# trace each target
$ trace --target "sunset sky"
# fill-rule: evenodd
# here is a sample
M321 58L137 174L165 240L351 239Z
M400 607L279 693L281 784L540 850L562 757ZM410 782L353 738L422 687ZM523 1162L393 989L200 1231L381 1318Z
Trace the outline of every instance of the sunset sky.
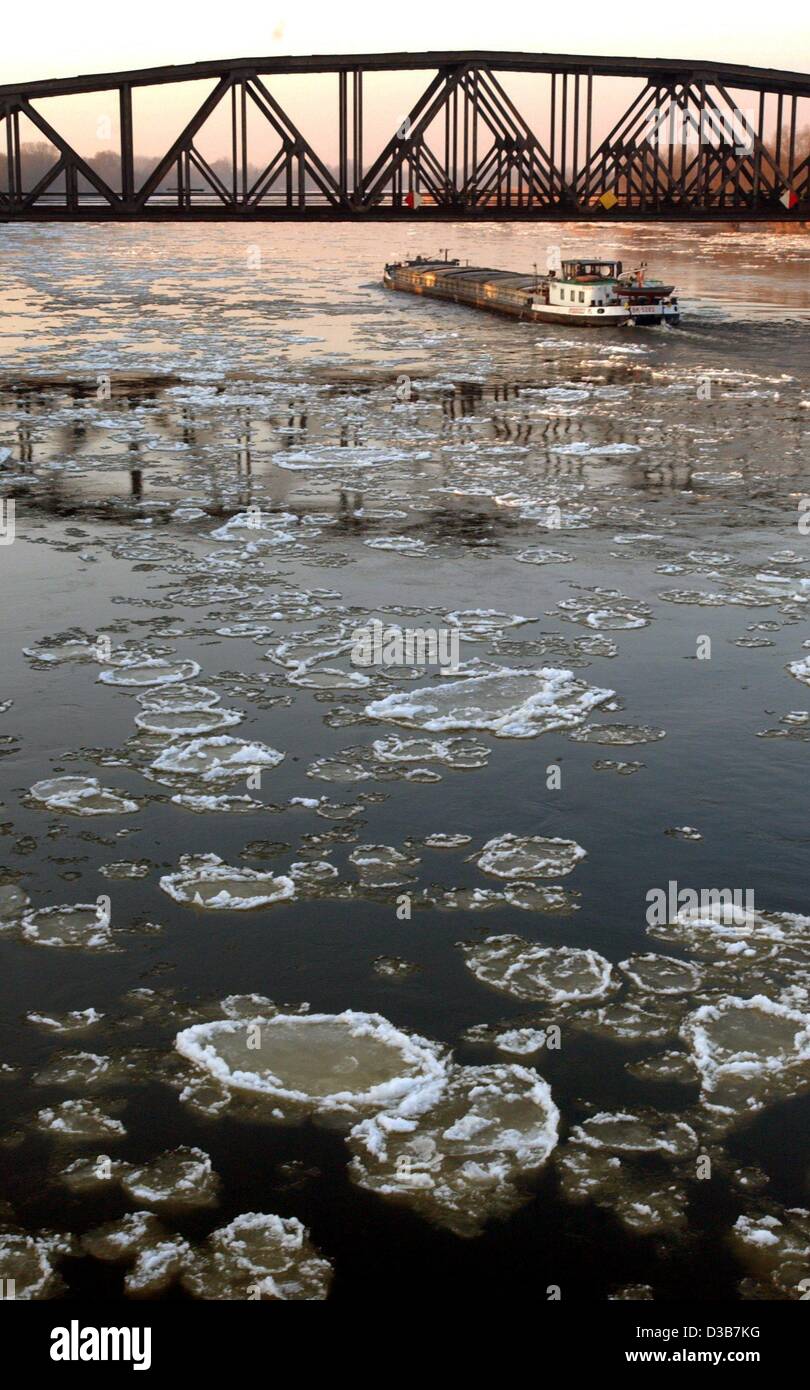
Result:
M329 0L245 0L233 6L218 0L141 0L132 5L93 0L41 0L29 9L11 0L4 16L0 82L108 71L213 58L294 54L477 48L575 54L695 57L798 70L810 69L810 28L800 6L780 7L778 23L769 24L761 0L742 0L738 3L680 0L670 4L636 0L614 3L580 0L573 4L544 5L517 0L507 6L473 0L411 0L410 4L342 5ZM136 96L136 149L151 153L177 132L206 90L185 87L156 89ZM323 78L300 85L288 80L289 109L307 136L330 142L336 112L332 79ZM105 101L81 98L62 111L60 125L87 153L116 145L104 136ZM368 102L381 129L406 114L416 87L425 83L412 75L406 79L387 76L369 84Z
M3 22L2 81L192 61L196 59L284 53L325 53L470 48L490 48L552 52L694 57L804 70L810 57L810 26L803 5L780 6L773 24L760 0L677 0L673 3L645 0L578 0L572 4L538 4L536 0L515 0L507 6L475 0L411 0L406 4L342 4L329 0L244 0L232 6L219 0L142 0L133 5L95 0L40 0L29 8L9 0Z

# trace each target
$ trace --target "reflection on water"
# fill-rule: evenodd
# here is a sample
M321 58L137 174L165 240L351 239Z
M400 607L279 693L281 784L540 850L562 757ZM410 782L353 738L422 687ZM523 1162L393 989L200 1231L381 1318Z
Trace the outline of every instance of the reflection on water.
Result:
M678 284L685 311L681 330L544 329L381 290L392 228L306 228L6 228L0 370L0 489L16 505L14 542L0 547L5 602L0 727L0 1273L27 1295L247 1297L250 1286L292 1297L364 1299L487 1287L514 1292L560 1285L564 1297L797 1299L808 1256L806 1139L810 1128L810 964L805 799L808 543L801 521L806 487L808 252L802 237L652 228L450 228L452 254L504 267L542 262L549 242L621 257ZM374 618L392 635L448 629L459 642L457 671L410 658L356 662L357 633ZM413 226L399 251L431 249ZM648 903L659 890L668 909L653 921Z
M801 385L785 372L767 379L724 369L698 377L689 397L674 368L656 370L637 359L580 363L568 354L544 368L544 384L408 380L408 399L402 403L393 380L365 377L333 383L265 384L260 404L255 383L236 378L220 386L195 389L169 378L118 379L100 387L82 381L0 385L0 413L6 422L5 479L11 495L63 513L91 506L114 514L124 502L145 506L155 519L170 520L172 502L182 497L215 514L253 504L307 511L314 505L349 513L346 486L335 488L324 473L338 474L356 492L367 482L373 495L401 482L411 514L424 509L428 495L443 487L446 510L472 505L472 493L453 489L453 479L465 452L499 448L519 466L523 485L532 474L578 483L609 496L618 491L694 491L695 465L701 454L734 461L737 424L742 409L753 453L761 442L761 466L775 491L788 487L801 471ZM787 447L779 454L764 448L775 421ZM488 514L498 514L500 500L482 488L479 501ZM696 394L705 378L713 395L709 414Z

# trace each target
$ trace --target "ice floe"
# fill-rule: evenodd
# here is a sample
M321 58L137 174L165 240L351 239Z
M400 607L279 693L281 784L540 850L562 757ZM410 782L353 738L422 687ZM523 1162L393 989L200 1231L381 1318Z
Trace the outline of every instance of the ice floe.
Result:
M126 1065L123 1059L114 1062L110 1056L87 1052L62 1053L52 1058L48 1065L34 1075L34 1084L42 1086L65 1085L82 1092L94 1087L109 1085L111 1081L119 1081L126 1073Z
M416 857L406 855L392 846L380 845L360 845L350 852L348 860L356 866L362 885L370 887L392 887L411 881L413 877L408 870L419 861Z
M222 1087L255 1093L271 1101L280 1116L288 1112L355 1115L389 1105L405 1106L421 1093L442 1089L446 1079L446 1061L437 1045L397 1029L380 1015L347 1010L340 1014L277 1015L253 1025L242 1021L231 1020L195 1025L178 1033L175 1045L180 1054L213 1077Z
M59 1034L67 1034L86 1031L97 1026L105 1016L92 1006L82 1010L71 1010L63 1013L30 1011L26 1015L27 1021L47 1032Z
M293 879L287 876L226 865L217 854L182 855L179 871L162 876L159 881L160 888L176 901L188 906L219 910L249 910L294 898L296 889Z
M190 660L173 662L160 658L133 658L120 660L114 667L106 667L99 672L98 681L104 684L126 687L145 687L169 685L192 680L199 674L201 667L196 661Z
M632 1044L644 1042L661 1042L676 1038L683 1013L682 999L669 999L659 995L651 997L644 996L642 1000L627 997L602 1005L596 1005L580 1008L566 1017L567 1026L622 1044Z
M570 553L541 546L530 546L513 557L519 562L527 564L540 565L572 562L574 558Z
M144 710L154 712L177 713L208 710L220 702L221 697L218 692L205 686L181 683L172 685L171 689L165 694L158 689L147 689L135 697Z
M359 672L347 672L334 668L324 666L309 670L301 670L287 676L290 684L307 688L324 690L357 689L365 688L372 684L370 678Z
M124 1191L136 1202L148 1207L187 1209L212 1206L219 1200L220 1180L213 1170L210 1156L197 1147L181 1146L174 1150L160 1155L146 1164L127 1168L121 1179Z
M320 1301L327 1297L332 1279L332 1265L314 1247L305 1228L297 1218L257 1213L244 1213L211 1234L203 1246L194 1250L182 1269L181 1283L192 1297L209 1300Z
M688 1046L700 1079L704 1103L733 1117L753 1114L772 1100L804 1092L810 1087L810 1014L758 994L748 999L729 995L695 1009L682 1023L681 1035Z
M119 1263L131 1265L125 1276L124 1286L127 1296L137 1298L154 1298L165 1292L177 1279L191 1257L191 1247L183 1237L171 1235L154 1215L147 1211L137 1211L89 1232L82 1237L82 1247L86 1254L105 1263Z
M311 892L324 888L328 888L338 877L338 869L328 861L324 860L294 861L290 866L289 875L294 883L296 890L302 893Z
M405 979L419 971L420 967L414 963L395 956L378 956L372 963L372 970L383 979Z
M505 630L523 625L532 620L523 616L507 614L491 609L477 609L473 610L458 610L447 614L447 623L458 629L463 641L479 641L501 635Z
M648 626L652 616L648 607L637 600L628 599L614 591L603 591L595 590L596 599L579 597L562 600L556 604L561 616L565 620L598 630L632 630Z
M548 838L537 836L520 837L511 832L491 839L484 845L477 862L482 871L501 878L526 880L536 877L549 878L569 874L585 856L586 851L574 841L557 838Z
M59 1297L65 1290L65 1283L55 1266L61 1257L75 1253L75 1241L71 1236L49 1233L30 1234L4 1225L0 1230L0 1265L5 1289L14 1290L3 1297L26 1301L37 1301Z
M547 1039L546 1030L527 1027L509 1029L496 1033L493 1040L495 1045L499 1051L520 1056L527 1056L535 1053L545 1046Z
M576 679L570 669L540 668L536 670L512 669L391 695L366 706L365 714L371 718L435 732L469 729L489 731L500 737L529 738L550 730L575 728L597 706L612 696L614 691L592 687Z
M487 1067L455 1067L436 1103L418 1113L402 1114L400 1110L384 1111L355 1125L348 1142L354 1156L348 1171L355 1182L377 1194L409 1204L426 1217L462 1236L477 1236L487 1220L508 1215L530 1195L521 1182L541 1168L556 1145L559 1114L547 1083L534 1071L518 1065L498 1064Z
M810 685L810 656L796 660L788 664L786 668L790 674L803 683Z
M633 1112L599 1112L571 1130L569 1142L592 1149L605 1149L622 1154L655 1153L674 1161L696 1152L699 1138L692 1126L676 1117L651 1111Z
M149 709L135 716L135 723L138 728L147 732L169 736L183 735L188 736L202 736L218 729L236 727L245 717L243 712L216 707L193 710L182 708L156 710Z
M687 1198L682 1169L698 1151L698 1137L692 1126L680 1118L652 1111L598 1112L572 1130L569 1141L556 1157L562 1197L572 1202L592 1201L611 1210L621 1223L638 1236L685 1230L687 1222ZM666 1171L676 1165L677 1175Z
M387 764L436 764L455 769L473 769L486 766L490 755L490 749L480 741L461 737L453 737L444 740L418 739L405 739L395 735L385 739L374 740L372 746L375 757L381 762Z
M23 654L28 658L39 663L54 665L72 662L97 662L99 658L99 647L97 641L84 635L73 636L65 636L63 640L44 640L35 646L23 648Z
M701 973L693 963L651 953L636 955L620 962L620 968L637 988L654 994L679 995L698 992L701 982Z
M603 998L616 987L611 964L595 951L564 947L557 948L540 946L514 935L490 936L482 942L462 945L466 967L483 983L519 999L557 1004L577 1000L585 1001Z
M246 778L252 771L275 768L284 758L284 754L262 743L245 741L229 735L218 735L168 747L152 762L151 767L155 774L196 778L204 782L224 781Z
M666 731L653 727L615 723L602 725L588 724L574 729L569 736L573 741L585 743L615 746L629 746L654 742L666 737Z
M72 1099L52 1107L45 1107L38 1112L37 1119L38 1127L52 1137L63 1141L76 1142L88 1142L117 1140L125 1137L126 1131L122 1122L113 1115L106 1112L87 1099L78 1100Z
M739 1286L742 1297L748 1300L802 1300L807 1298L807 1273L810 1260L810 1211L804 1208L779 1208L773 1206L751 1213L746 1213L738 1217L731 1231L732 1248L750 1272L750 1276Z
M25 913L22 918L21 933L24 940L36 945L53 947L103 950L112 948L112 933L108 915L95 904L75 904L54 906Z
M171 796L171 803L198 814L241 813L260 811L267 809L263 803L248 795L212 794L177 793Z
M718 892L713 900L681 908L669 922L647 926L648 934L690 951L699 957L714 960L764 960L789 948L807 946L810 918L801 914L763 912L732 901Z
M8 929L16 929L19 924L20 916L30 904L29 896L19 885L13 882L0 882L0 931Z
M62 776L35 782L31 788L31 796L52 810L68 812L75 815L86 816L133 813L139 811L139 803L113 790L101 786L96 778L89 776Z
M688 1054L673 1048L635 1062L625 1064L625 1069L633 1076L642 1081L681 1085L696 1085L698 1080L696 1070L692 1061Z

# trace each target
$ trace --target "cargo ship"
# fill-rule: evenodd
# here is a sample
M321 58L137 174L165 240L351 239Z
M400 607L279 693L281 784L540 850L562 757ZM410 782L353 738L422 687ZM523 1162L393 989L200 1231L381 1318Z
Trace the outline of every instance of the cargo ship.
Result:
M602 327L611 326L677 324L681 318L674 286L647 278L646 264L626 273L621 261L578 257L559 261L559 269L540 275L461 265L459 259L432 259L421 255L411 260L386 264L382 281L386 288L426 295L535 322L576 323Z

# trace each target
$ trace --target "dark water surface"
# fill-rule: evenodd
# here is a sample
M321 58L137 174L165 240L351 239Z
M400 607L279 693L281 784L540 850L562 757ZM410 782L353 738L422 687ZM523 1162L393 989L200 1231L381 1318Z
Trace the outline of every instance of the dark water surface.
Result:
M447 228L451 254L518 270L546 260L547 244L649 262L651 273L680 287L680 330L538 328L381 290L383 259L434 247L413 229L330 228L3 228L0 340L0 487L16 504L15 543L0 547L4 599L0 731L0 885L19 885L35 910L110 898L113 950L36 944L18 903L0 909L0 1234L85 1233L141 1208L113 1178L71 1189L63 1170L98 1153L137 1166L181 1145L200 1147L222 1181L217 1205L152 1204L168 1232L196 1243L246 1211L299 1218L334 1271L332 1299L562 1290L565 1298L795 1299L810 1240L810 956L809 911L807 793L810 543L800 524L806 491L810 294L806 240L756 231ZM471 1200L476 1234L425 1205L367 1190L349 1177L348 1117L274 1116L268 1102L193 1103L182 1089L202 1075L173 1050L178 1029L226 1017L219 1000L257 993L288 1013L370 1012L449 1049L462 1067L535 1068L560 1110L559 1142L546 1163L517 1173L504 1211L497 1182ZM612 695L565 729L427 731L366 714L367 704L452 682L433 670L362 668L370 685L356 685L345 638L373 616L409 628L461 625L462 676L551 667ZM163 687L104 684L129 656L199 664L191 683L214 692L240 722L212 731L285 753L252 789L242 775L215 785L150 765L191 736L143 731L133 721ZM603 999L528 1001L478 979L458 945L509 934L543 946L594 951L612 965L652 952L696 964L696 986L671 996L645 990L618 968ZM189 853L286 876L292 863L328 861L338 874L265 909L216 911L175 901L158 884ZM526 910L504 897L511 884L477 865L484 843L505 836L563 838L587 851L570 873L515 880L574 893L573 912ZM688 921L662 937L648 929L648 892L669 885L754 893L757 913L732 947ZM48 1294L121 1298L126 1265L93 1259L78 1241L56 1257ZM139 803L136 813L77 816L29 795L36 782L85 775ZM713 1089L710 1067L731 1057L719 1032L702 1074L687 1020L708 1007L722 1019L756 995L767 1002L735 1044L731 1078ZM119 1139L61 1137L46 1114L67 1100L87 1100L125 1127ZM392 738L479 742L482 766L453 768L441 752L382 762L371 745ZM606 1112L659 1129L662 1142L597 1149L574 1128ZM389 846L413 859L395 883L367 886L352 855L361 845ZM499 1030L559 1023L563 1045L521 1056L495 1046ZM70 1074L71 1057L88 1052L123 1065L92 1086ZM87 1031L61 1032L28 1019L93 1008L104 1017ZM174 794L253 796L252 809L189 810ZM643 1078L627 1067L676 1050L684 1079ZM694 1137L675 1160L665 1149L674 1116ZM650 1014L631 1036L614 1006L624 1000ZM322 668L343 673L335 685L308 689L296 676ZM420 843L437 832L470 837L453 849ZM586 1165L585 1189L574 1192L567 1154ZM480 898L452 898L454 889L498 893L483 911ZM757 1031L771 1018L787 1031L776 1040ZM172 1275L154 1295L185 1297ZM383 976L380 957L415 967ZM111 666L88 649L107 636ZM304 669L278 649L292 640Z

